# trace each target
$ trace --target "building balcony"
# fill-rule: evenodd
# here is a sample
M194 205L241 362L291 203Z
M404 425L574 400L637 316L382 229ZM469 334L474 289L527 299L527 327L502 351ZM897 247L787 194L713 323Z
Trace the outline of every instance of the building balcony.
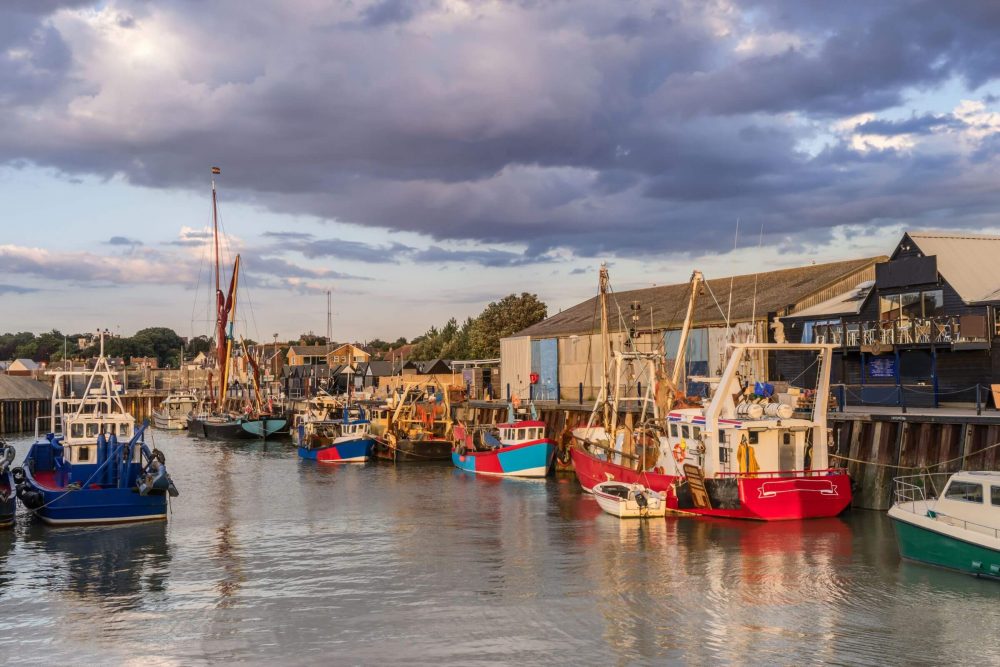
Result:
M983 315L964 315L959 316L852 322L838 324L816 325L813 330L813 340L818 343L828 343L848 348L935 345L946 345L958 349L988 349L987 324Z

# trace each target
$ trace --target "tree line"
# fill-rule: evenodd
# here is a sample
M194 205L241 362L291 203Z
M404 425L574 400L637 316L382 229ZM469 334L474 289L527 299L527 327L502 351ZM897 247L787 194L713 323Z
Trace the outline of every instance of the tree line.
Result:
M500 339L510 336L545 319L547 315L547 307L536 295L524 292L519 295L511 294L496 302L492 302L475 318L467 318L460 326L454 317L439 329L432 326L426 333L411 341L415 346L409 358L423 360L438 358L449 359L477 359L496 358L500 356Z
M511 294L496 302L492 302L475 318L469 317L460 325L453 317L440 328L432 326L428 331L409 342L415 346L407 358L416 360L445 359L479 359L500 357L500 339L514 334L544 319L547 315L547 306L534 294ZM210 354L212 339L204 335L193 338L186 342L174 330L164 327L152 327L140 330L130 337L105 337L105 354L110 357L120 357L130 362L133 357L155 357L161 368L179 368L182 356L189 360L201 352ZM92 334L64 334L54 329L38 335L29 332L7 333L0 335L0 360L21 358L53 362L63 360L64 348L68 359L97 357L100 340ZM368 351L378 358L408 343L404 336L392 342L376 339L367 343ZM304 333L303 338L320 345L325 338ZM92 344L85 349L78 349L78 339L92 339Z

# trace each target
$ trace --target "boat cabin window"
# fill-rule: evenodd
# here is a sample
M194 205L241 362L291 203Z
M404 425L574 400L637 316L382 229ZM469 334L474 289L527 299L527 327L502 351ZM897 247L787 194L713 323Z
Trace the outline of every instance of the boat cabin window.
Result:
M724 430L720 429L718 433L718 437L719 443L723 444L727 442L727 432Z
M122 438L131 438L131 430L130 425L126 423L119 424L119 436Z
M520 441L521 440L525 439L525 429L518 429L517 432L517 437Z
M758 444L759 440L759 433L751 430L748 434L748 444L753 445Z
M690 437L690 433L689 428L686 424L681 427L682 438L688 438Z
M116 434L116 424L112 423L108 424L102 424L102 431L108 435L112 435Z
M692 429L692 437L695 439L700 439L701 437L701 428L697 426L693 426Z
M991 504L994 506L1000 506L1000 486L991 486Z
M785 432L784 434L783 432L783 444L787 445L792 443L791 442L791 435L789 432Z
M945 492L945 498L952 500L957 500L975 503L983 503L983 489L981 484L962 481L952 481Z
M73 423L70 427L70 436L73 438L80 438L84 436L84 425L81 423Z
M675 438L678 437L678 429L677 424L670 424L670 435Z
M78 448L78 453L77 460L80 462L86 462L90 460L90 446L83 446Z
M96 437L98 434L98 429L99 425L96 423L86 423L86 437Z

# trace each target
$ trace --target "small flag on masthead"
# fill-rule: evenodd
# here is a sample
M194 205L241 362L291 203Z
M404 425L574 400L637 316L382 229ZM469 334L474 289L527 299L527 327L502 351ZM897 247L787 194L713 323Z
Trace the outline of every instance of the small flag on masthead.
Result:
M214 165L211 169L212 174L215 175L220 175L222 170L218 167L214 167Z

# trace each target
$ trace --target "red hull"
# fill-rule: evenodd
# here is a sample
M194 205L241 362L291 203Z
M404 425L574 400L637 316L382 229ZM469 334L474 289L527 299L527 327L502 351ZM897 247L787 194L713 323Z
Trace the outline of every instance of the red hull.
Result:
M850 479L846 472L838 470L793 473L800 476L780 476L776 473L759 473L755 476L737 476L740 507L735 509L715 509L679 508L677 496L668 496L667 503L669 509L711 517L773 521L836 517L850 505L852 498Z
M668 507L670 502L669 497L673 495L673 486L676 476L647 472L639 472L624 466L600 459L577 447L571 447L570 452L577 477L581 485L587 492L591 492L595 484L609 480L609 473L613 480L625 483L638 483L654 491L668 493Z
M595 484L612 479L625 483L639 483L654 491L667 492L667 509L681 512L711 517L769 521L832 517L839 515L851 504L852 494L849 476L842 470L818 471L785 477L770 473L758 473L757 477L737 476L739 492L739 509L703 509L679 507L674 485L679 477L651 472L640 472L600 459L577 447L572 447L571 453L577 477L582 487L589 493Z

